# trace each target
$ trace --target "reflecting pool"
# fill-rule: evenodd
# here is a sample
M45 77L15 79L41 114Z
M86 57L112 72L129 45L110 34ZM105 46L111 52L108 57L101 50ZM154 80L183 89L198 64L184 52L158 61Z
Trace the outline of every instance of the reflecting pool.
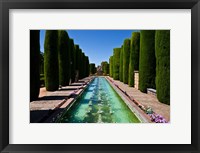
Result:
M140 122L136 116L134 114L128 107L122 99L109 83L104 77L96 77L89 85L87 88L83 93L74 103L60 118L57 122L70 123L138 123Z

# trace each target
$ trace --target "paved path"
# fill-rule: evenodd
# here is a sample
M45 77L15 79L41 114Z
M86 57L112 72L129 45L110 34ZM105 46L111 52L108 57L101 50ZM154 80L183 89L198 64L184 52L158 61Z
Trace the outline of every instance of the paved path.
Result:
M140 103L145 107L147 108L148 106L152 108L154 112L161 115L168 121L170 121L170 106L162 103L158 101L158 100L155 96L144 93L143 93L139 90L133 87L129 87L128 85L123 83L118 80L112 80L114 79L108 76L109 79L113 81L114 81L115 84L119 86L118 87L124 91L133 99L134 99Z
M87 85L86 83L90 82L93 79L91 78L86 78L85 77L84 82L76 84L76 86L67 86L63 87L56 91L51 92L47 91L46 91L45 87L41 88L40 87L40 91L39 98L35 101L30 102L30 121L31 123L36 122L40 122L43 118L48 116L51 112L56 110L60 108L63 109L69 105L74 99L78 95L80 94Z

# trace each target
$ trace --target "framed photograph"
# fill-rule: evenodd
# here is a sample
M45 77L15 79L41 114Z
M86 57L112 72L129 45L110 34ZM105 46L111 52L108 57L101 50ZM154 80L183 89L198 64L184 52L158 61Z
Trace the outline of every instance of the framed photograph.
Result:
M1 88L0 92L1 140L1 152L68 152L72 151L79 152L108 152L112 151L121 152L189 152L195 153L199 152L199 107L198 102L199 96L198 92L199 56L198 52L199 44L199 10L200 5L198 0L192 1L188 0L176 1L148 1L138 0L124 1L120 0L108 1L81 1L27 0L5 1L1 0L0 5L1 14L0 19L1 27L0 56L1 60L0 75Z

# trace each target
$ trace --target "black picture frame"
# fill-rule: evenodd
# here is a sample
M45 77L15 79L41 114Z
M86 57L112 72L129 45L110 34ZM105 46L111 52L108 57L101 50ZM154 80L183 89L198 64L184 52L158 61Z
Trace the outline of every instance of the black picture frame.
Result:
M199 49L200 45L200 4L199 0L56 0L9 0L0 0L0 126L0 150L5 153L10 152L14 153L17 152L39 152L43 153L50 152L80 152L84 153L89 152L109 152L113 151L118 152L149 153L158 152L169 152L200 153L200 144L199 146L200 138L200 125L199 127L200 121L200 107L199 102L200 94L198 94L200 85L199 75L200 73L200 62L197 61L200 57ZM47 144L44 145L40 144L19 144L9 144L9 75L9 9L191 9L191 59L192 70L191 73L191 93L192 111L191 117L192 125L191 123L192 131L191 129L192 143L190 144L147 144L120 144L122 145L114 144L92 144L94 145L86 144L88 145L80 144L65 144L67 145Z

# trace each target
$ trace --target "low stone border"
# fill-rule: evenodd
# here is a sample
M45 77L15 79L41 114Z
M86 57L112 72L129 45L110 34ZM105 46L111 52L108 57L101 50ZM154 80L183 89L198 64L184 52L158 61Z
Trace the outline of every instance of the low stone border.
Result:
M74 103L82 94L88 86L90 83L94 78L95 77L91 78L87 83L85 83L83 87L78 90L78 91L73 94L75 94L74 96L76 97L72 97L70 98L69 96L69 99L65 100L66 101L62 103L62 105L57 106L54 112L50 114L48 118L45 118L47 119L43 122L48 123L53 123L57 121L63 114L66 111L71 107Z
M126 104L130 109L142 123L151 123L151 120L149 116L145 113L132 101L130 96L120 88L118 88L120 87L113 82L113 81L106 77L105 77L110 84L118 94L119 94Z

